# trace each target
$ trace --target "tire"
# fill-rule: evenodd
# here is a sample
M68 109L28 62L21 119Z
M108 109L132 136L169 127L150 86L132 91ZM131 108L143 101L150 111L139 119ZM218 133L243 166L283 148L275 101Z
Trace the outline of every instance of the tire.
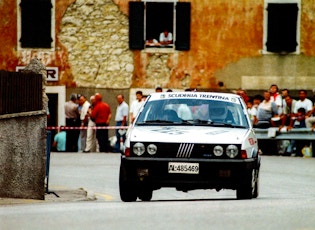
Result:
M127 172L126 174L126 170L121 164L120 168L119 179L119 185L120 197L123 202L132 202L137 200L137 197L135 185L132 182L128 181Z
M141 199L143 201L150 201L152 199L153 191L149 186L141 186L138 192L138 196L140 200Z
M236 193L237 199L250 199L254 198L255 190L257 184L256 175L256 170L254 169L245 174L244 181L242 181L237 189ZM258 186L257 187L258 189ZM258 193L257 194L258 196Z

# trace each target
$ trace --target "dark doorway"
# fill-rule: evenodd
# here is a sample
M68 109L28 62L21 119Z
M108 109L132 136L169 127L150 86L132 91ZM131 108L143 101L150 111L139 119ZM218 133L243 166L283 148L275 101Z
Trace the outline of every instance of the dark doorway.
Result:
M48 105L49 110L50 114L49 120L48 118L47 120L47 127L57 127L58 125L58 94L56 93L52 93L54 94L47 94L48 98L49 98ZM57 132L57 130L55 129L51 129L53 130L50 130L52 135L51 136L51 144L53 143L54 137Z

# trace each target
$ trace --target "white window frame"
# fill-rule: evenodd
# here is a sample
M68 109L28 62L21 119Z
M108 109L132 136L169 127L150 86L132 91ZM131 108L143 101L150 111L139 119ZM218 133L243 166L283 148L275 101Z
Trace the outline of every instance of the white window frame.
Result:
M301 0L265 0L264 3L264 13L263 32L263 45L262 54L278 54L273 52L268 52L267 50L266 41L267 43L268 27L267 29L268 23L268 13L267 8L269 3L275 3L284 4L291 3L295 3L298 5L298 9L296 35L296 39L298 44L296 48L296 51L289 54L300 54L300 33L301 13Z
M62 124L63 126L66 124L65 111L64 105L66 101L66 87L64 86L46 86L45 92L47 93L45 94L58 94L58 112L57 117L58 121L57 122L59 128Z
M146 6L147 1L148 2L161 3L172 3L174 4L173 13L173 46L169 48L156 48L148 47L144 46L144 51L149 51L149 52L153 51L156 52L160 52L164 53L164 52L168 53L169 51L174 52L175 48L176 34L176 3L179 1L177 0L142 0ZM146 41L146 12L147 8L145 6L144 13L144 41Z
M45 51L55 51L55 28L55 7L56 3L54 2L57 0L50 0L52 5L51 14L51 36L53 39L52 43L51 44L51 48L22 48L21 46L21 42L19 41L21 37L21 29L22 31L21 24L22 19L21 16L21 9L20 4L22 0L16 0L17 14L17 50L20 51L32 50Z

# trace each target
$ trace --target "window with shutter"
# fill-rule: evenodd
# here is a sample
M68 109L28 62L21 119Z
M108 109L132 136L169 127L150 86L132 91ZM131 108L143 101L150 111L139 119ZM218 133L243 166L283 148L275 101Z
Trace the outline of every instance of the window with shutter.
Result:
M53 10L53 5L51 0L21 0L19 7L19 26L18 24L19 32L19 48L38 48L51 49L53 46L52 31L54 31L52 27L55 24L52 22Z
M270 0L265 6L265 20L264 49L265 53L279 53L283 54L292 53L299 53L299 6L298 2L290 1L286 2L286 1L279 2Z
M146 1L140 2L129 2L129 48L135 50L141 50L147 48L169 48L179 50L190 50L190 2L176 2L176 0L170 0L163 2ZM166 30L172 35L172 41L168 44L162 44L160 41L160 34Z

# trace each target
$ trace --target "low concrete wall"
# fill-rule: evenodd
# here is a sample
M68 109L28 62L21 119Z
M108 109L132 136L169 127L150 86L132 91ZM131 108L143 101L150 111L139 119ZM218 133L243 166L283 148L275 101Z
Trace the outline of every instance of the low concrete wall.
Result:
M5 115L0 115L0 193L0 197L34 199L45 199L45 176L46 154L46 122L47 116L45 110L39 111Z

